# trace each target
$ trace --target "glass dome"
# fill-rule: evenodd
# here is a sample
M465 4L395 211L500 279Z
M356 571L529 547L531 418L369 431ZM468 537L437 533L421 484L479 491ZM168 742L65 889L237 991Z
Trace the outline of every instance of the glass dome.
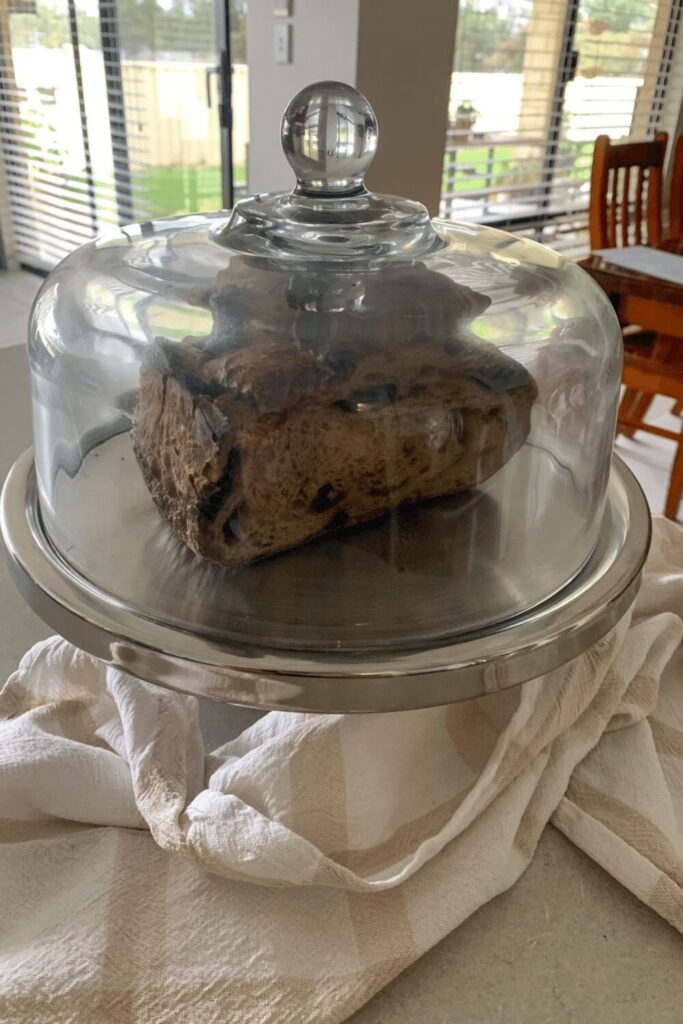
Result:
M318 83L296 96L285 112L282 142L298 179L294 192L245 198L233 211L158 220L125 228L74 251L47 279L35 303L29 332L36 466L42 524L56 552L82 584L151 620L254 650L375 652L432 648L493 627L503 628L565 588L591 556L602 524L620 384L621 338L610 303L581 269L541 245L486 227L432 220L416 202L366 192L362 178L377 146L377 125L367 100L341 83Z

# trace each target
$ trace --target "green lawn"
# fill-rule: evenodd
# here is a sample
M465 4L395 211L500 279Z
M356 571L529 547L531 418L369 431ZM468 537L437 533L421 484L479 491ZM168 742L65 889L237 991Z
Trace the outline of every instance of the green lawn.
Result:
M163 216L186 212L215 210L222 206L220 167L186 167L178 165L149 169L134 176L141 209L140 216ZM538 181L542 171L543 151L539 149L537 158L521 158L518 147L507 145L495 146L492 155L488 146L458 149L454 170L447 153L443 174L442 188L444 192L464 193L492 187L503 187L507 184L524 184L525 178L531 183ZM583 143L563 143L560 155L574 157L573 166L565 162L560 176L581 180L586 179L592 156L593 142ZM246 167L242 164L234 167L235 185L246 184Z
M506 185L533 186L542 180L545 155L542 148L530 150L528 146L500 145L489 146L484 143L471 148L458 147L453 165L453 153L445 154L441 188L444 194L477 192L486 189L505 190ZM187 167L180 164L134 171L135 219L217 210L222 207L221 172L218 166ZM560 144L560 163L555 178L563 178L579 184L589 179L594 142L572 142L565 140ZM65 174L65 179L82 200L87 200L88 182L82 174L71 178ZM114 191L113 181L94 182L98 196L109 202ZM246 166L241 164L234 167L234 180L237 187L246 185ZM33 129L32 122L25 121L23 126L29 140ZM59 160L60 152L57 146L53 153Z
M197 167L169 166L151 169L135 174L136 191L140 205L146 215L159 217L179 213L220 209L222 204L220 167ZM243 184L246 180L246 169L244 165L236 165L234 171L235 185Z
M444 192L450 191L463 192L478 190L488 186L502 183L501 179L509 172L513 165L508 163L515 153L514 147L498 146L494 148L490 168L493 180L489 183L486 179L489 172L489 147L483 146L475 148L462 148L457 151L455 167L451 162L454 154L449 153L445 155L442 188Z

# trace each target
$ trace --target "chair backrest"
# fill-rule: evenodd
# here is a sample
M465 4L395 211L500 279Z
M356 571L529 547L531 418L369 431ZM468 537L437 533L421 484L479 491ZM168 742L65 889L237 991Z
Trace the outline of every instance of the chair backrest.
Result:
M683 133L677 139L674 152L669 205L669 237L675 241L683 240Z
M593 158L589 212L590 248L595 249L641 244L658 245L662 239L662 189L663 167L668 135L662 131L656 135L653 141L612 143L608 136L602 135L596 139Z

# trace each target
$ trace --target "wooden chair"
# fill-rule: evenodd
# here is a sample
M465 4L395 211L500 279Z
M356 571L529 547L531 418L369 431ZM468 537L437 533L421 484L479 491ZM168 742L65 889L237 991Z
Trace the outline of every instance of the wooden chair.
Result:
M683 254L683 133L677 137L674 151L669 202L669 228L668 247ZM683 402L677 402L673 409L674 414L683 417Z
M683 243L683 134L681 134L676 141L674 152L669 203L669 235L668 240L669 244Z
M652 142L634 142L614 143L605 135L596 140L593 160L589 217L591 248L598 249L647 244L658 247L662 242L662 195L663 167L668 137L666 133L659 133ZM643 420L656 394L673 398L677 405L683 402L683 343L678 339L642 332L637 325L622 323L624 338L624 366L622 379L626 389L620 405L617 430L630 438L639 429L678 442L664 513L675 519L683 490L683 435L648 424ZM671 234L678 229L683 237L683 197L683 144L679 138L676 151L681 179L678 205L674 202L670 215Z
M667 133L659 133L652 142L612 142L608 136L602 135L596 139L593 157L589 213L589 230L592 250L635 244L659 245L662 238L662 193L663 167L668 137ZM652 395L637 393L627 387L620 410L620 420L639 422L643 420L652 402ZM643 344L654 340L652 335L647 336L631 331L630 344ZM630 438L635 430L624 426L621 431ZM644 211L647 236L645 240L643 217Z
M592 250L637 244L659 245L662 240L662 195L663 167L668 135L662 131L650 142L613 142L604 134L596 139L593 158L589 212L590 243Z

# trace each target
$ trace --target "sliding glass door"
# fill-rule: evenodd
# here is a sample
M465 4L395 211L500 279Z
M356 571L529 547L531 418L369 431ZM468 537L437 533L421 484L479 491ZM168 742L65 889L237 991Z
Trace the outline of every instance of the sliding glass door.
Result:
M228 0L11 0L2 2L0 28L0 140L16 253L24 264L47 270L80 243L97 234L131 221L231 205L233 196L232 91ZM244 180L246 133L240 131L239 179ZM243 13L238 2L234 6L237 23Z

